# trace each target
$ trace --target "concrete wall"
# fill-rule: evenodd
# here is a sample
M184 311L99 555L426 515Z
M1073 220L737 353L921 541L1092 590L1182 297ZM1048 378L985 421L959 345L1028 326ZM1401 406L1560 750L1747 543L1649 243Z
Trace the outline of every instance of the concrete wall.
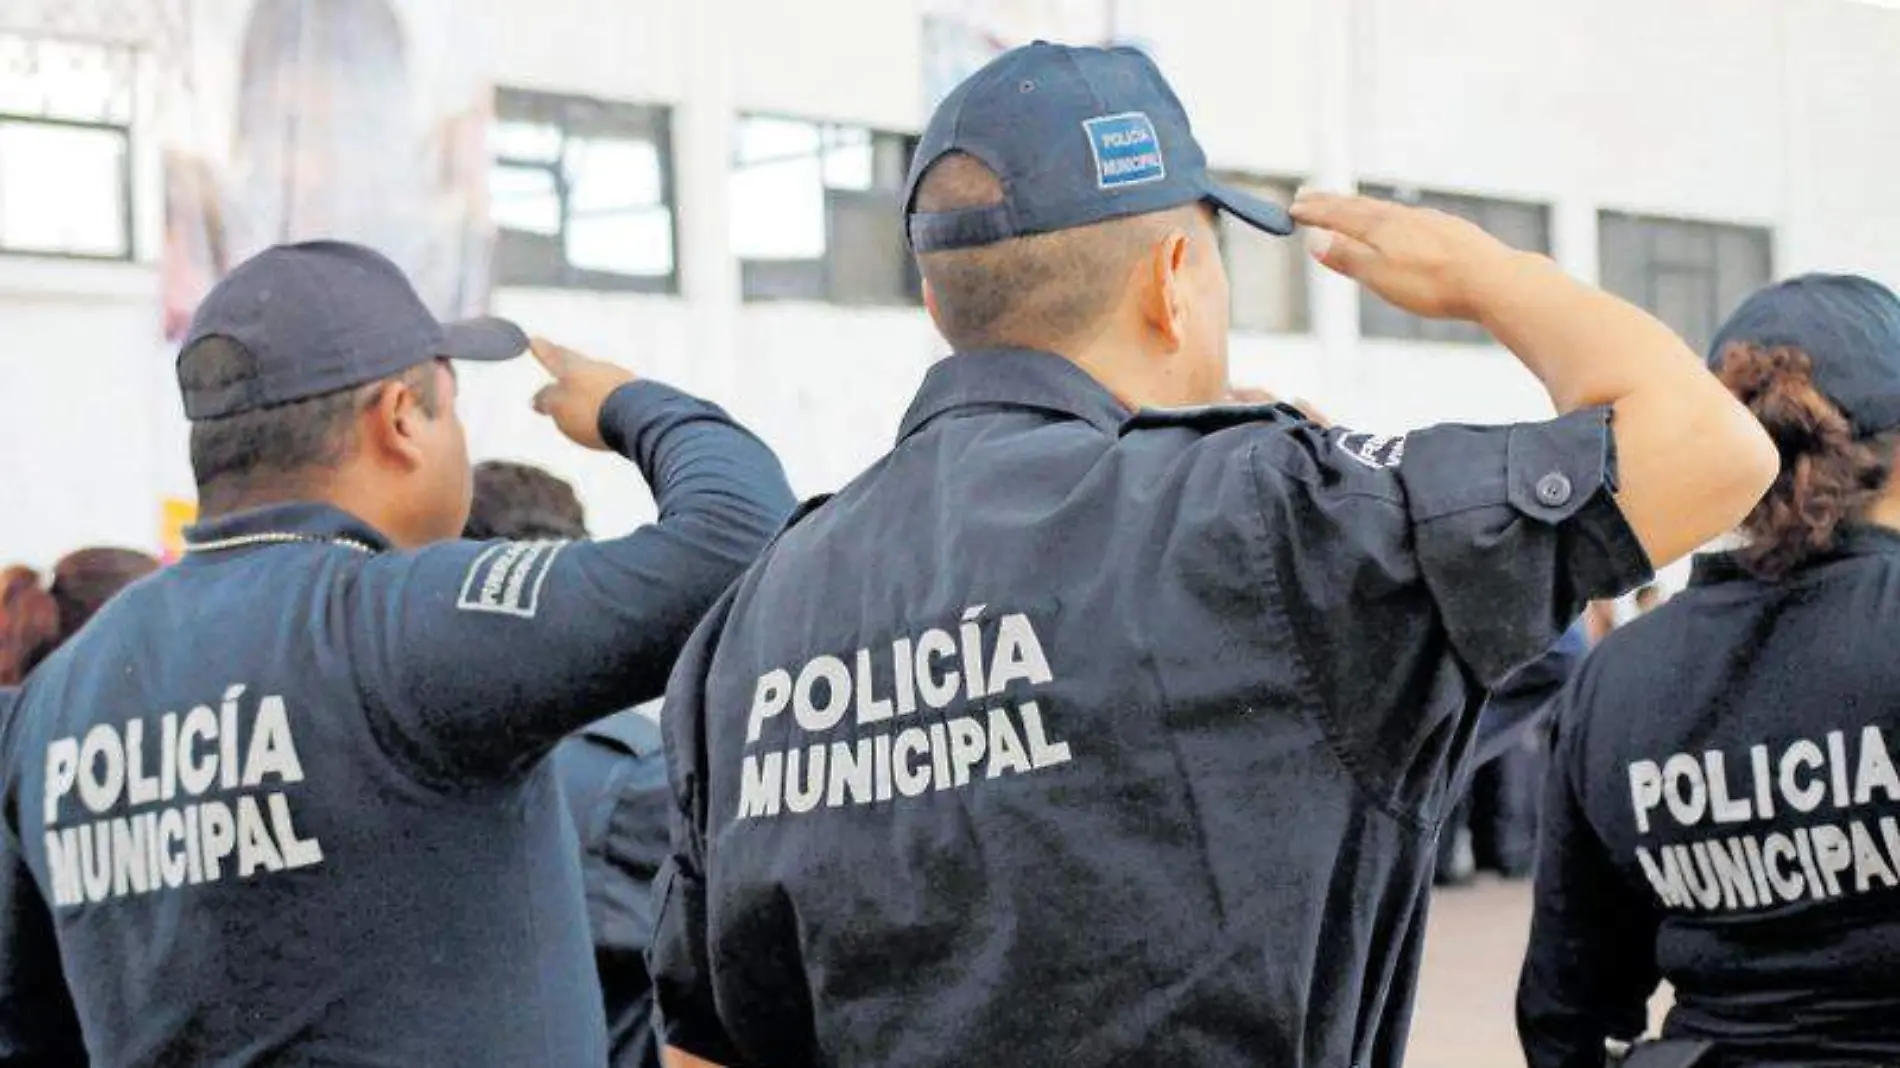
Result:
M1596 211L1605 208L1772 226L1779 269L1851 268L1900 284L1900 216L1891 186L1900 155L1900 12L1837 0L1481 0L1447 6L1395 0L1120 0L1118 32L1152 50L1174 79L1217 166L1341 188L1363 179L1549 203L1558 258L1578 275L1596 277ZM742 303L728 244L728 168L733 114L745 110L915 130L923 118L918 4L912 0L643 0L490 0L492 48L499 83L674 105L682 293L676 298L507 289L497 308L537 331L723 400L781 450L801 494L835 488L887 446L908 396L940 348L921 311ZM44 563L65 548L92 541L154 542L158 497L190 489L167 355L156 342L153 270L0 256L0 321L10 346L0 363L0 457L0 557ZM1313 278L1308 333L1234 337L1235 378L1315 400L1339 418L1377 429L1402 429L1441 419L1489 421L1540 416L1547 409L1537 385L1501 350L1359 340L1354 295L1335 279ZM478 453L540 460L575 475L603 531L633 523L651 507L635 478L612 458L577 455L526 410L535 372L526 365L469 374L464 404ZM147 166L138 191L148 221L159 194Z

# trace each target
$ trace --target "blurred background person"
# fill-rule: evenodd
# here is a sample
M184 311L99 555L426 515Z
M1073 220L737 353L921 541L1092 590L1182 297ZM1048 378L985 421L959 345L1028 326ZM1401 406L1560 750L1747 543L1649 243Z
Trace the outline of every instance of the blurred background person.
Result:
M1900 1064L1900 774L1900 664L1891 637L1900 624L1900 481L1893 476L1900 442L1900 298L1864 277L1809 275L1762 290L1745 302L1716 338L1711 364L1766 427L1783 456L1782 474L1741 526L1742 548L1698 558L1689 590L1608 638L1565 694L1536 884L1533 929L1518 993L1518 1025L1531 1068L1596 1068L1607 1041L1638 1037L1659 980L1668 980L1677 999L1662 1032L1694 1053L1709 1043L1717 1065L1832 1067Z
M1466 883L1480 871L1491 871L1507 879L1520 879L1530 873L1535 852L1539 807L1550 739L1550 714L1561 689L1573 675L1590 649L1587 621L1579 619L1542 656L1516 671L1489 694L1480 712L1469 763L1469 788L1465 800L1456 808L1441 831L1435 881L1440 887Z
M582 728L554 749L551 762L579 838L588 917L604 996L612 1068L659 1068L651 983L644 958L653 930L652 881L668 849L668 795L665 763L654 703L641 709L622 711ZM464 537L473 540L578 540L588 538L584 509L570 484L537 467L505 461L488 461L475 467L472 506Z
M167 154L167 248L164 284L168 337L180 337L202 295L228 270L271 245L320 237L354 241L377 249L401 266L433 313L446 319L479 313L486 304L490 237L485 216L486 113L473 108L448 115L433 125L423 116L440 101L423 98L429 66L416 54L399 8L389 0L254 0L245 16L235 87L235 123L226 158L206 159L175 149Z
M98 547L78 550L60 559L53 568L51 584L43 588L39 575L29 568L14 565L0 572L0 686L18 686L28 672L39 662L79 631L110 598L132 582L156 570L159 562L149 554L122 548Z

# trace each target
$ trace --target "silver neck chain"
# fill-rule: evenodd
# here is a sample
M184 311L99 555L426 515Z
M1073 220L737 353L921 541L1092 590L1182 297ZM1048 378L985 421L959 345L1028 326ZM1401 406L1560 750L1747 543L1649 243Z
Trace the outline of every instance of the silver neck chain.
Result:
M318 544L339 546L373 556L377 551L374 547L349 537L308 535L286 532L263 532L258 534L240 535L211 541L186 543L184 552L198 554L275 544Z

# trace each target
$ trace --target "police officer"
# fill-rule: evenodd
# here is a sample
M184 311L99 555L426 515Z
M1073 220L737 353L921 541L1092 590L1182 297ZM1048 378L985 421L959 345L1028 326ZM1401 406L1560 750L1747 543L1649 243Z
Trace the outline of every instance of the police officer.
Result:
M1285 210L1213 184L1178 100L1140 52L1033 45L1002 55L947 97L920 140L905 202L934 320L956 351L928 373L889 456L790 528L706 618L671 679L664 728L679 814L652 966L668 1039L682 1065L1393 1065L1403 1045L1435 838L1481 690L1548 646L1587 598L1623 591L1744 514L1774 474L1766 436L1673 335L1645 315L1450 217L1349 197L1305 197L1293 214L1331 236L1320 257L1410 311L1482 321L1543 380L1564 416L1541 426L1430 429L1403 439L1318 427L1291 407L1193 407L1225 396L1228 293L1214 210L1282 235L1293 227Z
M438 325L391 262L360 246L323 242L271 249L231 272L202 303L177 363L202 511L182 562L124 593L30 677L0 740L11 901L40 900L0 917L1 989L43 988L54 942L93 1066L173 1064L601 1065L606 1055L599 990L589 951L574 836L543 758L572 728L655 695L693 622L781 523L791 497L773 454L711 404L536 340L532 348L555 378L535 401L577 443L620 451L652 486L660 519L621 539L596 543L455 541L469 509L470 471L449 359L505 360L529 346L518 328L498 320ZM5 1049L58 1048L70 1035L39 1036L9 1001Z
M1690 589L1605 640L1563 698L1538 871L1533 931L1518 995L1518 1025L1531 1068L1580 1068L1602 1064L1605 1039L1629 1040L1647 1029L1646 1005L1661 979L1676 991L1664 1036L1713 1047L1708 1064L1818 1068L1900 1064L1900 676L1892 638L1900 624L1900 481L1893 476L1900 442L1900 299L1881 285L1857 276L1804 276L1767 288L1746 301L1719 333L1710 357L1723 380L1757 415L1781 450L1784 473L1742 526L1739 549L1697 558Z
M653 1023L653 997L645 957L652 941L652 882L666 855L670 804L656 707L621 711L580 728L556 747L549 760L578 834L587 912L608 1026L609 1064L615 1068L659 1068L659 1051ZM588 538L584 508L569 484L536 466L491 460L475 467L472 509L463 536L476 540L549 538L577 540Z

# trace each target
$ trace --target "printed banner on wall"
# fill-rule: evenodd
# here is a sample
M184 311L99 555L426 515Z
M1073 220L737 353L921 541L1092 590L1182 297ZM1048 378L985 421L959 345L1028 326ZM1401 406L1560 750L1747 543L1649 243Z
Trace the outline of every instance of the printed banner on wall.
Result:
M487 302L492 241L486 206L487 128L492 99L476 19L453 0L193 0L188 45L170 58L162 98L167 204L163 270L165 336L179 339L203 294L231 267L274 243L337 237L376 247L403 268L438 317L479 313Z
M1040 39L1075 45L1104 44L1116 38L1116 0L925 0L923 7L925 113L931 112L956 85L991 59L1009 49Z

